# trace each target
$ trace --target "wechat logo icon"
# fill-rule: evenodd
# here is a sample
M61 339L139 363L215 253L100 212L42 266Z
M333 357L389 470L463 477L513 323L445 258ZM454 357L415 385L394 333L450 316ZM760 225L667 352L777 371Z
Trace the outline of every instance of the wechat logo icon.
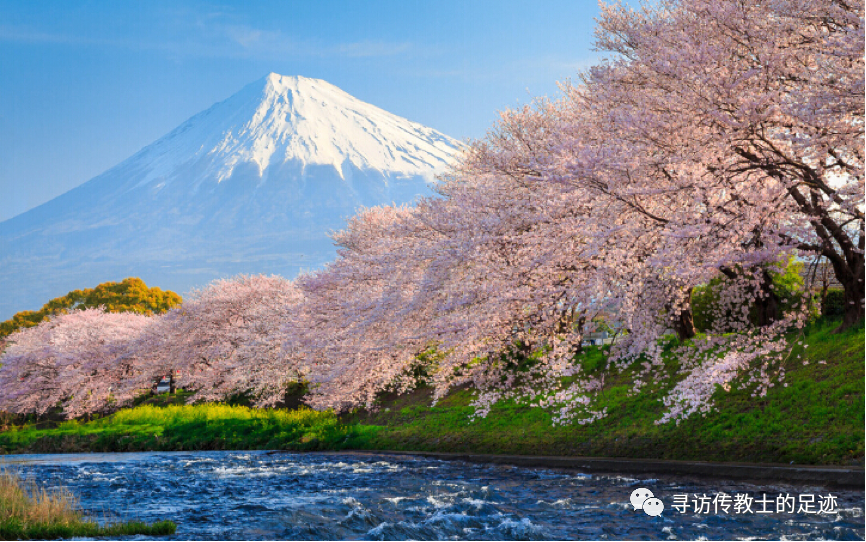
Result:
M631 493L630 500L635 510L642 509L647 515L655 517L660 515L664 509L664 505L660 499L654 497L653 493L648 488L638 488Z

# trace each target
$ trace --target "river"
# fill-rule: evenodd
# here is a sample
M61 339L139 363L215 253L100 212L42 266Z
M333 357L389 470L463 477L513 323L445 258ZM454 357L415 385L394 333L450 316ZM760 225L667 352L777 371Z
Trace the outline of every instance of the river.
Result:
M336 539L399 540L409 539L528 540L558 539L661 540L688 539L864 539L864 491L797 484L759 483L700 477L593 474L576 471L478 464L407 456L324 453L307 454L223 451L59 455L12 455L0 457L0 468L11 468L45 486L66 486L79 497L82 507L95 519L175 520L179 529L170 539ZM637 488L648 488L665 506L660 515L652 517L629 502Z

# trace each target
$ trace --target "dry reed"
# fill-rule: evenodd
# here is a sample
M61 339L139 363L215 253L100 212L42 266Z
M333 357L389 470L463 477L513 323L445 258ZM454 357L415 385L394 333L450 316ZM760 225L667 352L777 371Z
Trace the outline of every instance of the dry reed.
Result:
M101 526L96 522L84 519L79 503L72 493L66 488L58 488L48 489L38 486L35 482L22 480L18 472L0 469L0 540L43 539L56 539L78 537L110 537L143 535L148 536L163 536L176 533L176 525L170 521L162 521L148 524L138 521L111 523Z
M82 515L76 498L65 488L58 488L48 489L38 486L35 482L23 480L17 472L5 470L0 472L0 518L5 519L16 518L25 525L42 524L72 525L82 522Z

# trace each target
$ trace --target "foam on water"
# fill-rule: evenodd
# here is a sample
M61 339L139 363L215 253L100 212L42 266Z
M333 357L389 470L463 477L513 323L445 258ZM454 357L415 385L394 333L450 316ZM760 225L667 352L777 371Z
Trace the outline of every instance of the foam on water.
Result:
M120 454L95 454L87 456L5 456L0 464L14 465L27 478L49 486L68 486L98 521L110 509L113 519L173 520L179 525L175 539L376 539L383 540L426 539L792 539L863 539L864 492L779 484L764 485L721 479L677 477L646 478L611 475L588 475L553 469L531 469L433 460L400 456L329 454L270 454L263 452L138 453L134 458ZM672 494L760 493L765 492L832 494L837 497L838 513L827 515L782 514L771 516L679 514L670 508ZM629 496L636 484L650 488L668 505L661 517L650 517L630 505Z

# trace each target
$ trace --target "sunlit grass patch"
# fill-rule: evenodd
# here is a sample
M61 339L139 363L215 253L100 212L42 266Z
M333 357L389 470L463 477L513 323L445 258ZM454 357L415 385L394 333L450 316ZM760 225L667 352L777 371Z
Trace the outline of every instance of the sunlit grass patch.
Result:
M258 409L245 406L213 403L203 404L158 406L147 404L119 411L110 416L88 422L68 421L50 429L41 429L34 426L25 426L0 433L0 446L6 453L19 452L120 451L166 450L273 449L309 450L348 448L360 434L374 432L378 429L343 425L332 411L318 412L305 407L296 410L276 409Z

